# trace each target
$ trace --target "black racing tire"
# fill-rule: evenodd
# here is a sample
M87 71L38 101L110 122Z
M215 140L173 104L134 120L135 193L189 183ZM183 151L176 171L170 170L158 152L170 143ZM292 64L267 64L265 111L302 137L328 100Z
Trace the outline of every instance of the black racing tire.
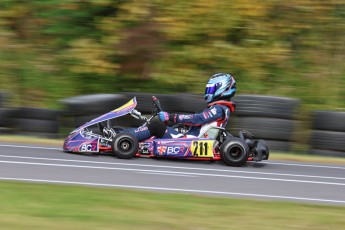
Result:
M30 132L49 133L58 133L59 128L58 126L58 122L56 121L50 120L30 119L15 119L14 124L15 122L16 127L19 131Z
M5 127L7 123L8 119L8 115L9 113L7 109L0 108L0 127Z
M312 149L320 149L338 151L345 152L345 132L324 131L314 130L311 135L310 144Z
M19 132L14 132L14 134L28 137L36 137L48 139L58 139L63 137L57 133L53 133L37 132L21 131L17 131Z
M111 124L115 126L128 127L137 127L141 126L144 122L143 120L136 119L130 115L128 114L121 117L116 118L111 120ZM102 115L103 114L95 114L93 115L88 115L74 116L74 127L78 127ZM106 122L107 121L103 122L106 123Z
M173 107L169 108L175 112L188 113L198 113L204 110L207 106L203 95L195 94L187 94L178 93L180 94L175 94L176 102L171 106Z
M128 133L120 133L115 136L115 137L112 143L112 146L113 152L118 158L123 159L128 159L133 158L138 151L139 145L137 138L132 135Z
M85 124L86 123L102 115L103 114L94 114L92 115L86 115L74 116L74 127L78 127Z
M132 98L136 97L137 102L137 106L136 109L142 113L145 114L151 114L153 110L154 106L153 108L152 94L148 93L130 92L123 92L122 94L126 96L128 101L129 100ZM159 95L158 98L159 100ZM156 94L155 96L157 96Z
M124 92L123 95L124 95L129 99L135 97L137 101L137 105L136 109L142 113L143 114L147 114L145 115L151 114L155 107L154 107L153 103L152 96L154 96L159 100L163 110L167 112L175 112L176 110L175 108L177 103L181 102L177 101L176 96L172 94L163 94L149 93L129 92Z
M237 133L239 129L243 129L248 131L253 134L255 139L268 139L273 140L288 141L292 139L293 135L294 128L297 122L293 120L281 119L275 118L253 117L235 117L229 124L231 133Z
M15 125L15 121L18 120L14 117L16 117L17 109L13 108L0 108L0 126L8 131L12 131L16 128Z
M225 141L224 142L221 146L220 149L220 154L221 158L226 165L238 167L243 165L244 164L245 164L248 159L249 153L249 148L245 141L239 138L233 137L235 138L230 138Z
M232 99L236 104L236 108L235 112L236 116L265 117L277 118L286 119L293 119L296 114L296 110L301 102L297 99L289 98L258 95L237 95Z
M345 132L345 112L325 111L315 111L313 112L312 123L312 129L319 130L325 130L332 131Z
M287 152L291 151L291 150L293 146L293 142L287 141L286 141L266 140L268 139L265 140L268 146L269 146L269 150L274 151L283 152Z
M50 109L43 108L25 107L20 107L16 109L18 110L17 111L16 115L18 118L29 119L49 120L56 121L62 112L62 111Z
M58 101L65 106L67 114L79 115L102 114L113 110L124 104L129 101L124 95L118 94L92 94L88 95L84 95L73 97L68 98Z

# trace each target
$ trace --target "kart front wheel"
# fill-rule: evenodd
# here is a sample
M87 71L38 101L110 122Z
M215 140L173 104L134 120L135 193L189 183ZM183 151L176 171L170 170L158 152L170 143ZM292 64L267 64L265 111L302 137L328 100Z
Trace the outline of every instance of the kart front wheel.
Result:
M128 133L120 133L115 136L115 137L112 143L112 148L113 152L118 158L123 159L128 159L133 158L138 151L139 145L137 138L132 135Z
M245 141L241 140L240 138L233 137L228 139L220 146L220 154L221 158L224 162L226 164L230 166L237 166L237 167L242 165L247 161L249 154L249 148Z

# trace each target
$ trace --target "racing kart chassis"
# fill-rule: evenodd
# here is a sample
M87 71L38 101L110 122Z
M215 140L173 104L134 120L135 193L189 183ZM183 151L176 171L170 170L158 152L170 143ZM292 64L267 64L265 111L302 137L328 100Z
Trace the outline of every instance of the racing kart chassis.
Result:
M111 153L122 159L129 159L135 157L164 158L176 159L216 161L221 160L227 165L232 166L240 166L244 164L248 161L255 161L268 160L269 156L269 149L264 140L258 140L252 139L253 135L244 130L240 130L237 137L233 136L223 128L215 126L211 126L197 137L167 138L162 139L153 137L147 140L140 142L130 133L126 133L124 128L111 125L111 120L129 114L135 118L143 120L143 126L149 124L157 115L162 109L159 100L153 96L152 98L154 107L152 116L148 118L135 109L137 103L135 97L126 104L87 123L72 131L68 137L64 140L63 150L66 152L96 154L107 152ZM89 126L97 125L101 132L100 134L90 131Z

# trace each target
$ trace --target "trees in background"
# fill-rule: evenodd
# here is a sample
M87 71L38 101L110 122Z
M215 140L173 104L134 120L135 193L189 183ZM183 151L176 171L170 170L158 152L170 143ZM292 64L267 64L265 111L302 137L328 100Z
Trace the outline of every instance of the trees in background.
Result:
M262 94L302 98L309 107L345 108L345 67L343 63L345 52L345 4L338 0L325 1L303 0L280 1L238 0L231 1L223 0L85 0L2 0L0 6L0 86L14 95L16 103L37 106L55 106L56 100L69 96L90 93L114 93L124 91L137 91L161 93L182 92L203 93L205 83L210 75L216 72L231 72L235 74L239 93Z

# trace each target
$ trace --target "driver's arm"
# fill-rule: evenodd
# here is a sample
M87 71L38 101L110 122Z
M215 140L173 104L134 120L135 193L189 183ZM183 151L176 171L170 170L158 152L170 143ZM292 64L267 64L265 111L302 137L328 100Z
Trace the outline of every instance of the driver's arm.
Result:
M224 115L224 113L222 107L218 105L216 105L211 107L204 110L203 112L195 114L170 114L169 117L169 121L171 121L175 123L181 123L186 125L197 126L212 122L212 121L216 121L220 119L223 119Z

